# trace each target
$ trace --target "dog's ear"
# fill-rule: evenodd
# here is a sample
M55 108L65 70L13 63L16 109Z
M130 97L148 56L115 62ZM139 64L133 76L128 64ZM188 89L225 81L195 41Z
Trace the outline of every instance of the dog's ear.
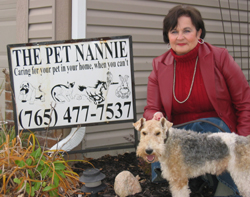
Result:
M160 119L160 122L163 128L166 130L172 127L173 123L170 122L163 117Z
M171 128L173 125L173 123L166 120L168 128Z
M140 118L137 122L133 123L133 127L134 126L136 130L140 131L141 130L143 126L146 121L146 119L144 118Z

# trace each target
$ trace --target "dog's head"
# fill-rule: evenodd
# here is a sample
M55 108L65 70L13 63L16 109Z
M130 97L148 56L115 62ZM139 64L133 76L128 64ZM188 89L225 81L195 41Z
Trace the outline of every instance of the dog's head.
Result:
M20 86L20 94L23 95L28 94L29 90L30 87L28 86L30 86L29 83L30 82L22 82L22 84Z
M139 145L137 149L137 155L145 159L147 162L152 163L158 161L158 158L164 150L161 149L164 149L165 140L167 139L167 133L169 128L173 125L172 123L168 121L163 117L159 121L155 120L150 120L146 121L145 117L140 119L135 123L133 123L133 127L134 126L136 130L140 131L140 141Z

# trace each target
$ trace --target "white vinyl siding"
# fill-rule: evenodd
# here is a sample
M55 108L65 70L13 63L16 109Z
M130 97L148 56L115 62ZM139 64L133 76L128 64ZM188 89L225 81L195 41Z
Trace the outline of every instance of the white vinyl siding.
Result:
M47 41L51 41L55 40L55 0L30 0L29 2L29 6L28 25L29 23L28 30L28 42L36 42Z

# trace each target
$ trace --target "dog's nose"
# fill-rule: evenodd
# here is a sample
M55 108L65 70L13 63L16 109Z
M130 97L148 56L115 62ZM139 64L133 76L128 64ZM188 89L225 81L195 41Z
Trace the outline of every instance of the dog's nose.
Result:
M153 149L146 149L146 153L149 155L153 153Z

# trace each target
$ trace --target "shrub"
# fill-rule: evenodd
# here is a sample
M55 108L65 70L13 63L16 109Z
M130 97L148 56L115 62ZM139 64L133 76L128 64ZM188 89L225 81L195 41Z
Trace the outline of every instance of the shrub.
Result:
M80 193L80 188L79 175L72 170L68 163L69 161L65 161L62 155L58 152L50 153L47 151L42 150L37 139L33 133L30 133L26 139L22 139L22 132L18 137L13 137L13 131L7 132L1 131L0 144L0 196L5 195L16 196L22 194L26 196L50 196L48 197L56 196L72 196L73 194Z

